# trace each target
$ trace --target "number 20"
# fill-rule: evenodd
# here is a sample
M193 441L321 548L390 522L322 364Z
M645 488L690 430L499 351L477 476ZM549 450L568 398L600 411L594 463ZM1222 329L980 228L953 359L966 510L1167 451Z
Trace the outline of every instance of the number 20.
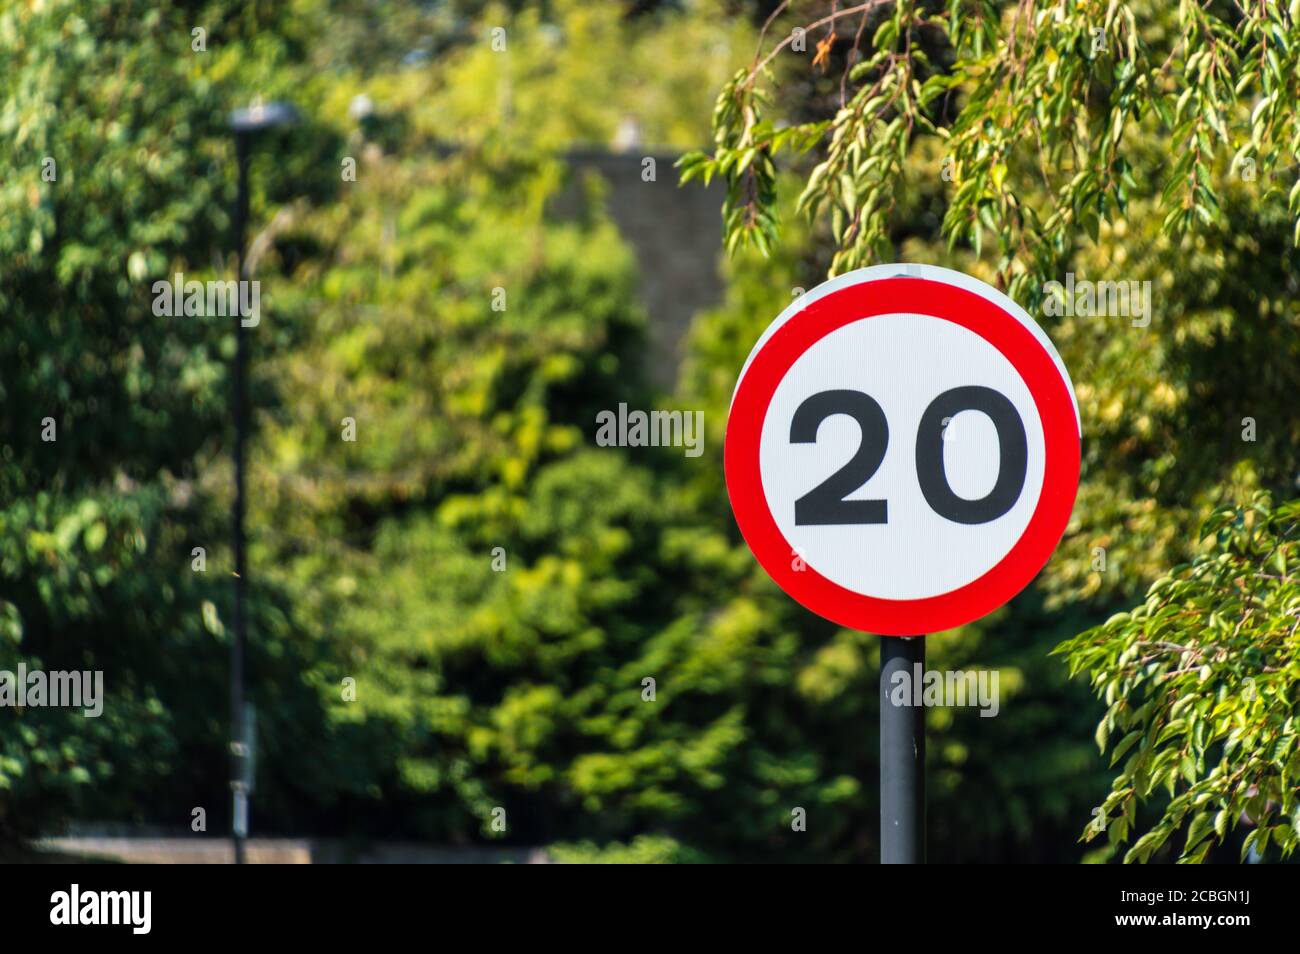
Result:
M983 386L962 386L943 392L928 405L918 426L915 457L918 482L927 504L939 515L958 524L975 525L989 522L1006 514L1020 497L1027 474L1027 445L1024 425L1012 402L1001 393ZM793 416L790 432L791 443L815 443L821 422L834 414L844 414L856 420L861 430L861 442L857 451L844 466L795 502L795 524L806 525L883 524L887 522L887 500L848 500L844 498L870 481L884 460L890 430L882 407L866 393L852 390L830 390L815 393L800 404ZM993 422L999 438L999 472L993 487L986 496L972 501L954 494L946 474L943 451L943 431L946 420L965 410L981 411Z

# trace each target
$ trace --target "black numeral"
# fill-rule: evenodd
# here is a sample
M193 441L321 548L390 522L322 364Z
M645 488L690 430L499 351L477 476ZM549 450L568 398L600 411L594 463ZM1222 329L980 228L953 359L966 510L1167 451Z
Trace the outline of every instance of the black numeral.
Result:
M1027 441L1023 422L1011 401L996 390L980 386L963 386L943 392L928 405L918 425L915 460L918 481L925 500L937 514L956 523L975 525L991 522L1009 512L1022 493L1027 474ZM836 413L851 416L861 428L861 442L855 455L839 470L794 503L796 525L878 524L887 522L887 500L848 500L844 497L862 487L877 472L885 456L889 433L887 420L880 405L865 393L849 390L832 390L816 393L800 404L793 417L790 435L791 443L815 443L821 422ZM983 413L992 421L999 437L999 468L994 487L982 498L972 500L956 495L948 481L944 459L944 430L946 422L967 409Z
M991 522L1008 512L1020 497L1027 474L1027 442L1023 422L1011 401L999 392L983 386L966 386L952 389L941 394L926 408L918 428L915 457L918 480L926 501L935 512L953 522L969 525ZM944 460L944 421L966 410L977 410L989 417L998 432L999 468L994 486L984 498L972 500L960 497L953 492L947 478Z
M857 452L843 467L795 502L795 520L798 525L879 524L887 523L887 503L883 500L845 500L846 496L860 488L875 474L884 458L888 439L888 427L884 412L878 403L865 393L849 390L830 390L812 395L799 406L793 417L790 434L791 443L816 443L820 423L834 414L847 414L859 424L862 439Z

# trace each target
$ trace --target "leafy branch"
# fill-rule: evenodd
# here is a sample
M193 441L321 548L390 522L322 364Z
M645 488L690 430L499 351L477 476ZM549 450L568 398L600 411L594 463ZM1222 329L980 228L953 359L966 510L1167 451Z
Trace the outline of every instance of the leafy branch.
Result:
M1153 584L1144 603L1064 643L1055 651L1067 656L1072 674L1085 673L1108 708L1095 737L1101 751L1111 749L1111 764L1125 763L1082 838L1089 841L1104 833L1113 845L1124 844L1134 829L1137 806L1163 789L1168 798L1160 819L1129 848L1124 861L1147 861L1179 831L1184 835L1178 854L1182 862L1200 862L1238 826L1250 827L1241 854L1276 847L1284 858L1300 845L1300 581L1287 573L1300 565L1300 500L1274 509L1262 493L1247 506L1218 508L1206 522L1202 536L1213 539L1211 550Z
M1156 2L951 0L946 6L909 0L877 0L831 11L773 41L775 21L790 12L783 3L766 25L752 67L738 72L720 91L713 118L714 150L689 154L680 161L681 180L723 178L729 183L723 220L728 251L750 243L766 254L778 238L776 157L784 148L816 157L797 207L814 220L827 219L836 249L832 274L888 258L905 186L936 173L918 144L929 137L942 148L946 204L941 232L951 244L964 243L981 255L990 236L996 244L998 280L1013 294L1033 292L1082 234L1097 238L1101 224L1123 216L1146 143L1159 138L1172 142L1176 151L1153 169L1164 210L1163 228L1172 235L1222 223L1221 197L1212 172L1221 164L1260 190L1261 201L1286 198L1300 244L1300 124L1294 106L1300 96L1300 3L1207 4L1186 0L1174 5ZM841 106L832 119L781 128L771 105L791 79L816 69L831 45L842 40L849 45ZM810 63L796 41L823 27L829 31ZM833 33L841 20L859 17L852 34Z

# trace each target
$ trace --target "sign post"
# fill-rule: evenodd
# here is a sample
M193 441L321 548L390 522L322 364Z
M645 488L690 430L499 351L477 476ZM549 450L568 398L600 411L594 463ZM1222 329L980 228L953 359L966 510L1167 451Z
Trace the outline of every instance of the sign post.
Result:
M836 624L882 635L880 688L882 862L924 861L924 711L917 679L923 674L925 636L964 625L1000 607L1030 583L1053 552L1070 518L1079 479L1081 429L1072 386L1064 365L1043 330L1011 299L975 278L931 265L888 265L862 269L830 280L794 301L762 334L742 370L732 398L724 454L729 499L746 543L771 578L793 599Z
M911 680L915 665L924 666L925 637L887 637L881 636L880 699L880 842L881 862L888 864L919 864L925 862L925 740L924 711L922 707L897 704L890 699L891 681L896 673L903 672Z

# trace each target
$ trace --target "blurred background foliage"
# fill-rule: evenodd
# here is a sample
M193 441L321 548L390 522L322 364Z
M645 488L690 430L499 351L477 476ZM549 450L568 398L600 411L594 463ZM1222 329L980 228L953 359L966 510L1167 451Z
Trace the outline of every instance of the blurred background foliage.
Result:
M160 277L228 278L234 159L225 113L255 96L292 99L306 121L260 142L253 163L253 234L261 240L262 323L252 332L256 437L250 451L251 697L257 701L260 755L254 833L552 846L562 861L876 860L876 639L816 619L777 591L740 542L725 498L720 455L731 387L753 340L794 295L824 279L836 246L828 229L793 219L769 258L747 251L723 263L725 298L695 318L678 384L670 393L650 384L638 261L611 221L600 187L561 161L567 147L608 144L632 116L647 146L678 153L707 143L716 90L752 55L771 2L512 3L307 0L273 3L49 0L0 13L0 244L0 668L104 669L108 700L100 720L49 708L0 713L0 841L53 830L70 819L188 826L193 806L207 807L210 833L226 830L230 455L228 322L153 317L149 288ZM1111 778L1093 740L1102 707L1049 650L1109 615L1196 547L1195 525L1227 494L1286 485L1297 472L1295 277L1287 223L1239 195L1226 227L1177 244L1161 237L1136 188L1128 216L1075 250L1080 275L1153 280L1157 316L1146 330L1116 318L1047 322L1077 384L1085 432L1084 482L1068 536L1039 583L990 619L930 639L931 666L1001 670L1002 711L930 710L930 858L941 861L1071 861L1111 857L1077 840ZM917 172L901 190L896 256L994 276L991 262L943 240L941 155L922 142L907 160ZM705 451L595 447L595 414L617 406L703 409ZM839 72L810 70L811 53L777 64L789 77L776 106L800 122L835 110ZM1243 414L1260 421L1258 443L1239 441ZM577 214L556 211L562 190L580 194ZM42 418L56 419L58 442L41 441ZM808 811L807 832L790 830L794 807ZM207 572L192 570L193 547L206 547ZM793 197L806 167L783 169ZM1152 141L1149 162L1157 167L1170 144ZM44 157L57 160L57 181L41 179ZM489 824L496 806L507 810L505 833Z

